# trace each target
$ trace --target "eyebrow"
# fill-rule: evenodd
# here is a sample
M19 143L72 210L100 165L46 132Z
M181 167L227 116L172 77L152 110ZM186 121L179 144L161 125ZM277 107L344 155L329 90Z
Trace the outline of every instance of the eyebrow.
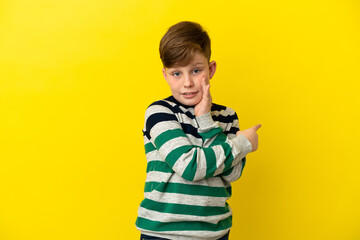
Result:
M174 67L166 68L168 71L177 71L177 68L179 67L175 66ZM191 67L194 67L198 65L205 65L205 64L201 62L197 62L197 63L191 65Z
M204 63L200 62L196 63L191 66L201 65L204 65Z

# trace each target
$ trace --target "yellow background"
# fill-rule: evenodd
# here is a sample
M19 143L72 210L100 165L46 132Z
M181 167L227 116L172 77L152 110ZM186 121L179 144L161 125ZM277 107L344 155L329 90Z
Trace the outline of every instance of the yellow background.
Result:
M158 48L160 39L170 25L182 20L196 21L205 26L212 40L212 59L219 65L211 86L214 102L230 106L238 112L241 130L261 122L258 152L249 154L243 177L233 185L233 196L230 201L234 214L231 239L266 239L273 240L328 239L351 240L360 239L360 189L359 126L360 6L357 0L247 1L184 1L134 0L130 1L39 0L35 1L1 0L0 5L0 240L139 239L139 233L135 228L137 209L143 197L146 164L142 136L145 109L152 101L168 97L171 93L162 77Z

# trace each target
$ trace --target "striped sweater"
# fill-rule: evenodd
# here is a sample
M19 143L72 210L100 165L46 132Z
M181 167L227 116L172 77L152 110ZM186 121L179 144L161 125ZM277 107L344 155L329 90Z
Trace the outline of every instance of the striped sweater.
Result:
M176 240L215 240L225 235L232 225L232 210L226 201L231 195L231 183L240 177L246 161L245 155L250 152L252 148L250 143L245 136L241 135L236 136L239 126L237 115L233 110L224 106L213 104L210 112L196 118L194 112L194 107L181 104L172 96L162 100L156 101L146 109L143 133L147 163L147 174L144 191L145 198L140 204L136 226L143 234Z

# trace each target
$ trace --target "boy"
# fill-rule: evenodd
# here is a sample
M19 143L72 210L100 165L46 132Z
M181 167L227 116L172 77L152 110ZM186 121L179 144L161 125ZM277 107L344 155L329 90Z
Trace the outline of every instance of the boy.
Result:
M181 22L171 26L160 41L160 56L164 67L162 71L172 93L170 97L153 103L146 109L143 133L147 163L147 176L145 186L145 198L140 204L136 226L141 232L141 240L153 239L192 240L224 240L228 239L230 227L232 226L232 211L226 201L231 195L231 183L237 180L241 176L247 154L257 149L258 139L256 131L261 125L259 124L247 130L239 131L237 115L231 108L212 103L209 81L214 75L216 68L216 61L210 61L211 54L209 37L199 24L191 22Z

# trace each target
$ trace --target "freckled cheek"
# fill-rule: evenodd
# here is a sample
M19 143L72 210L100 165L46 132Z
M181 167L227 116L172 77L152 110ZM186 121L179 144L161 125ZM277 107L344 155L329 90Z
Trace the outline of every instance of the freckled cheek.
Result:
M179 92L180 90L180 86L176 84L174 84L170 87L172 92Z
M199 76L198 74L198 79L202 79L204 76L207 77L207 73L206 72L202 72Z
M197 86L201 86L201 81L204 75L205 74L200 74L202 75L198 75L195 79L196 84Z

